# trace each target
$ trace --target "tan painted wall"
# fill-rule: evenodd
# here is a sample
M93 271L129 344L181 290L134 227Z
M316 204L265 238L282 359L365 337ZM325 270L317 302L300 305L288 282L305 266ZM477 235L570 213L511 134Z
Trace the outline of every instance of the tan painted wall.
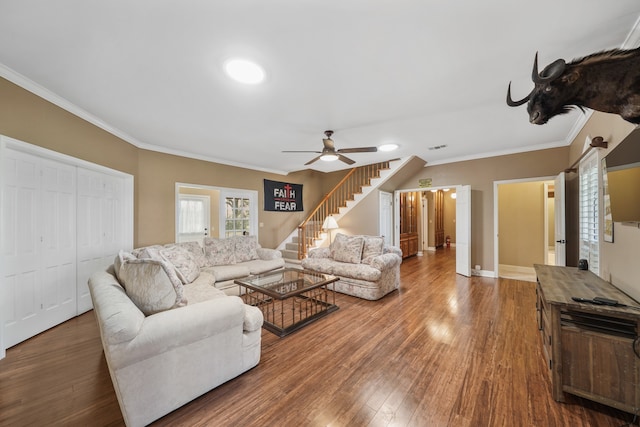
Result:
M444 214L444 225L445 245L446 243L446 236L450 236L451 243L455 243L456 239L456 200L451 198L451 195L456 191L453 189L448 190L450 191L444 193L444 206L443 210Z
M640 263L638 263L638 253L640 253L640 228L619 223L614 223L614 243L604 242L602 232L604 226L600 223L600 276L604 279L609 281L640 302ZM635 127L631 124L614 115L595 112L571 145L571 164L581 155L586 136L602 136L609 144L607 149L598 149L599 160L603 158L623 140Z
M498 234L499 256L498 263L508 265L530 267L537 263L544 264L544 220L545 216L544 205L544 184L538 181L498 185L498 204L499 226Z
M547 206L548 230L547 242L549 247L554 247L555 245L555 199L551 197L552 198L547 198Z
M284 176L138 149L132 145L0 77L0 134L130 174L134 176L134 246L172 242L175 238L175 182L254 190L259 193L259 219L264 225L259 231L259 241L263 247L276 247L306 217L305 212L295 213L265 212L263 208L263 178L303 184L303 202L306 212L314 208L321 198L347 171L324 174L309 170Z
M467 184L471 185L472 212L471 229L471 266L480 265L483 270L493 271L494 262L494 207L493 185L494 181L539 177L554 176L566 168L569 163L568 159L569 147L558 148L452 163L443 165L427 166L412 177L400 185L399 189L417 188L419 184L418 179L432 178L432 186L447 186Z

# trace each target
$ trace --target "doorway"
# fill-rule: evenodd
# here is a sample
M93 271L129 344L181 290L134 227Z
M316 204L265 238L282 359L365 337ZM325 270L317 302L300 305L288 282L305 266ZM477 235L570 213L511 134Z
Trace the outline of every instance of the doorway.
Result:
M207 186L183 183L176 183L176 223L175 227L176 237L176 242L185 241L197 241L201 243L205 237L225 238L237 235L248 234L258 236L258 192L254 190L246 190ZM200 205L200 209L192 211L184 210L188 205L181 201L185 199ZM191 222L185 217L191 213L199 217L190 224L194 225L186 232L184 224ZM208 200L209 205L204 207Z
M536 276L533 264L548 264L551 257L556 249L550 247L554 241L555 223L554 183L553 176L527 179L499 181L494 182L494 270L499 277L536 282Z
M396 191L394 195L395 205L394 220L394 245L400 247L400 222L401 217L400 206L400 194L413 193L421 197L424 192L429 192L432 190L444 192L443 189L449 189L447 197L454 201L455 211L450 222L454 224L449 236L454 236L454 240L450 240L450 244L454 244L456 248L456 273L469 277L471 274L471 189L469 185L457 185L453 186L446 186L400 190ZM420 217L418 233L424 240L423 229L425 223L429 223L435 214L431 215L431 209L428 207L429 218L424 218L423 204L419 202L420 209L419 213ZM427 250L429 247L429 243L423 244L419 248L419 250ZM429 237L427 234L425 242L429 242ZM457 196L452 197L453 193Z

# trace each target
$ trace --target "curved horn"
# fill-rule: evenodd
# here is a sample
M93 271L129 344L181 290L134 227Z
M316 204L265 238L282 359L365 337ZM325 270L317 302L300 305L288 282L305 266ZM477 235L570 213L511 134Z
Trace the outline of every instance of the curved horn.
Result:
M532 79L534 83L539 84L549 82L559 77L564 71L566 66L566 62L562 59L558 59L544 69L542 73L538 73L538 54L536 51L533 68L532 75Z
M524 98L518 101L513 101L511 97L510 89L511 85L511 81L508 87L507 98L506 96L506 101L509 106L514 107L519 106L525 103L530 99L531 93L529 94Z

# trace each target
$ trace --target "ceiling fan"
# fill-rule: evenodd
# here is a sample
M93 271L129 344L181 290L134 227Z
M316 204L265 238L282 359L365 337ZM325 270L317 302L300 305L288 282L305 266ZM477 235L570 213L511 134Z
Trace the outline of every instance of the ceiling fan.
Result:
M377 147L361 147L357 148L335 149L334 142L331 138L333 131L331 130L327 130L323 133L327 136L323 140L324 148L320 151L303 151L293 150L281 151L284 153L316 153L321 154L304 164L307 165L311 164L317 161L317 160L330 161L340 160L350 165L355 163L355 161L341 154L344 153L376 152L377 152Z

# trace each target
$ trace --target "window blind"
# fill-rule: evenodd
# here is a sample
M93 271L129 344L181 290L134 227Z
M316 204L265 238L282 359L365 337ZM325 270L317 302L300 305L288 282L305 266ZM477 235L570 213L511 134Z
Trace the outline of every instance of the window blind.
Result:
M588 260L589 270L599 275L599 193L598 170L598 159L597 152L594 152L589 155L580 163L579 170L579 232L580 243L579 258Z

